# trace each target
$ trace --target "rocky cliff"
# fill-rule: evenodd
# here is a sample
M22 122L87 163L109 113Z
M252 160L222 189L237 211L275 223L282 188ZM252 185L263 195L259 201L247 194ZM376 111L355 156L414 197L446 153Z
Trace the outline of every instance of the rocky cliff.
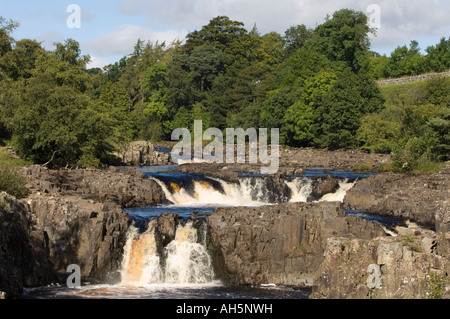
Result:
M431 231L401 228L397 237L383 237L370 240L342 238L328 238L324 258L315 275L313 292L310 298L317 299L321 298L332 299L403 299L450 298L450 280L448 276L448 271L450 264L448 257L448 250L450 239L449 235L438 235ZM378 266L381 273L377 274L368 268L372 265ZM378 279L379 285L375 285Z
M118 279L118 270L121 262L127 233L131 220L127 213L123 212L122 207L154 205L165 201L164 193L155 183L134 169L124 171L114 168L107 170L68 170L54 171L37 166L23 168L32 194L23 200L17 200L3 192L0 196L0 291L6 293L6 297L14 297L21 293L23 287L29 287L47 285L54 282L65 282L68 275L66 268L73 263L81 267L81 280L93 282L113 282Z
M332 236L341 236L347 238L363 238L368 239L386 235L384 231L376 224L354 217L345 217L340 202L318 204L294 203L253 208L219 208L207 218L211 239L210 246L214 252L216 263L216 267L226 281L233 284L266 284L270 283L288 285L312 285L315 272L322 262L327 240Z

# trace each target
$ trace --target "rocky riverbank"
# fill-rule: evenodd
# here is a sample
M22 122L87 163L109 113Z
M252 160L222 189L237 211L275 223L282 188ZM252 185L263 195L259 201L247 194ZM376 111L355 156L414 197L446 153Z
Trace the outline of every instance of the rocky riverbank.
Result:
M122 208L138 206L155 205L166 201L164 194L156 183L134 169L125 171L115 168L104 170L49 170L36 165L22 169L32 194L23 200L18 200L4 193L0 194L0 290L10 297L18 296L24 287L42 286L57 282L63 283L68 275L66 271L68 265L75 264L80 266L82 280L92 282L113 282L119 280L117 271L120 267L128 229L132 221Z
M213 256L216 274L228 284L277 284L297 286L309 285L313 287L312 298L425 298L436 294L450 298L450 285L448 273L450 257L450 211L448 197L450 171L446 168L437 174L415 175L383 173L359 180L347 194L343 203L291 203L253 208L220 208L206 218L208 229L208 248ZM56 282L64 283L67 276L66 269L69 264L80 264L83 281L98 282L117 282L128 229L132 221L122 208L155 205L168 202L159 184L132 168L125 170L115 168L103 169L49 170L36 165L23 168L31 194L23 200L17 200L4 193L0 194L0 291L11 297L19 295L23 288L45 285ZM290 151L281 158L281 172L270 177L269 186L283 190L285 174L300 175L305 169L324 168L336 170L351 170L358 163L372 163L373 167L387 159L383 156L357 152L338 153L306 149ZM178 167L179 172L197 172L231 182L239 180L239 172L254 173L255 166L189 164ZM380 224L351 216L346 216L343 209L363 210L371 214L402 218L409 221L410 228L398 227L387 232ZM179 219L176 214L164 214L157 219L158 236L165 245L173 240ZM316 181L313 192L318 197L336 188L337 181L329 176ZM367 286L368 265L378 265L381 271L381 288L371 289Z

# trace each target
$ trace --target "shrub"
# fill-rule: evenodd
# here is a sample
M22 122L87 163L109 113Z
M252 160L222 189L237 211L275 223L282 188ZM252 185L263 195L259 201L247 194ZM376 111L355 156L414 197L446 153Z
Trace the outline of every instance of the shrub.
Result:
M428 298L433 299L442 299L445 288L446 277L445 275L441 276L436 272L431 271L427 277L428 289Z
M13 167L0 166L0 192L4 191L9 194L17 198L22 198L26 197L28 193L28 189L26 187L27 182L24 176L23 177L17 168Z

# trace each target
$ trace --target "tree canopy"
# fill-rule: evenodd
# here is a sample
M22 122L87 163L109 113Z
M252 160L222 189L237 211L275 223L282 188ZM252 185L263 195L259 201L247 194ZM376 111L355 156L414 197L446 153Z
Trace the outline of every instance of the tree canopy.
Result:
M27 39L14 40L13 35L18 23L0 17L0 140L9 140L20 155L36 163L63 166L68 165L97 166L111 161L111 151L122 147L132 140L143 139L157 141L170 139L172 130L179 127L191 128L195 120L202 119L204 127L280 128L282 143L292 146L309 146L334 149L362 147L371 151L393 152L403 147L416 155L421 152L436 159L445 159L448 153L448 82L441 82L420 91L421 97L412 101L402 94L395 98L404 106L393 106L390 97L386 103L375 79L450 70L450 39L443 38L436 45L427 47L423 54L417 41L398 47L388 56L370 52L370 28L365 13L343 8L312 29L302 25L290 26L283 35L273 32L261 35L256 25L248 32L243 23L224 16L215 17L205 26L188 34L185 43L179 40L169 44L138 40L130 54L103 68L88 69L89 55L83 55L78 42L71 38L56 44L53 51L45 50L38 41Z

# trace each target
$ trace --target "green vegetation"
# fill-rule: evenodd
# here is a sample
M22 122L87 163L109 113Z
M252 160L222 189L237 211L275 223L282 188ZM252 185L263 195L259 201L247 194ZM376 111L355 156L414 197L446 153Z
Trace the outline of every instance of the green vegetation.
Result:
M283 35L273 32L261 36L256 26L248 32L242 23L223 16L214 18L200 30L189 33L184 44L179 41L169 44L138 41L130 54L103 69L86 69L90 57L81 54L79 43L71 39L55 44L55 51L46 51L38 42L28 39L16 40L11 36L19 24L0 18L0 140L10 140L18 154L29 162L57 166L77 165L85 167L94 167L111 162L111 152L133 140L142 139L155 141L169 140L173 129L180 127L192 129L194 120L202 120L204 128L249 127L281 128L281 142L290 147L316 147L332 149L362 148L372 152L393 153L394 162L382 170L434 172L436 162L448 160L449 151L449 79L438 79L425 83L379 88L374 80L383 77L399 76L450 69L450 40L443 39L436 45L426 49L427 54L422 56L417 42L413 41L409 47L398 47L388 58L369 51L371 30L365 13L342 8L312 30L302 25L290 27Z
M13 196L17 198L21 198L25 197L28 193L28 189L26 187L26 180L20 172L20 168L31 163L17 158L17 157L5 148L0 147L0 192L4 191Z
M27 183L26 179L22 176L17 167L7 166L0 165L0 192L5 192L17 198L22 198L26 197L28 193L28 189L26 187L26 183Z
M393 162L391 167L384 167L380 169L398 171L412 171L418 173L428 173L437 171L440 167L439 162L448 160L450 152L450 138L449 134L450 128L450 77L445 78L437 78L422 82L391 86L382 88L382 92L386 100L386 107L378 112L367 115L362 119L362 123L357 133L357 137L363 144L363 148L374 152L393 153Z
M431 299L442 299L443 295L445 291L446 283L446 276L445 274L441 276L436 272L434 271L430 271L429 275L427 276L428 290L428 298Z

